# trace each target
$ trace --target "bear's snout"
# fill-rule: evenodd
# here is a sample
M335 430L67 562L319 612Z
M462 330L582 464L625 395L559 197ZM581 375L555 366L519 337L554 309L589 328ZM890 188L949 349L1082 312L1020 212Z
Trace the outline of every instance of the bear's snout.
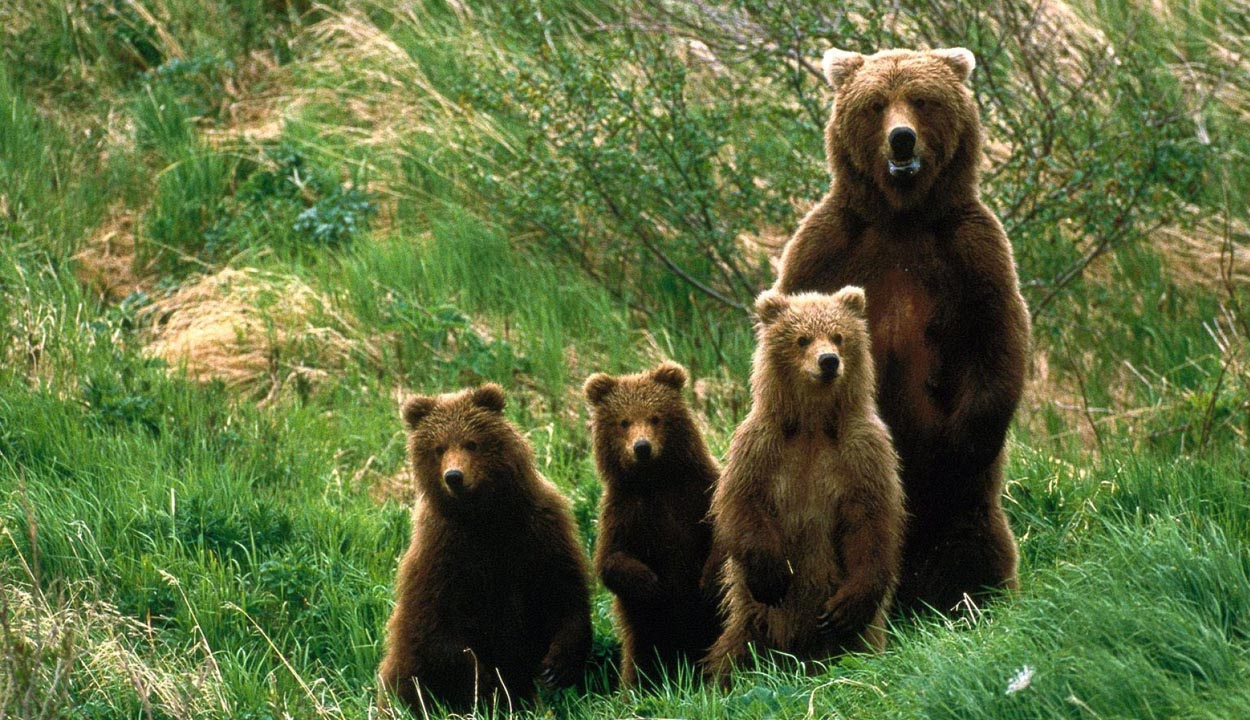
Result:
M637 460L642 461L646 461L651 459L653 451L653 446L649 440L643 438L635 441L632 446L633 452Z
M822 353L818 358L818 366L820 370L822 380L828 381L837 377L840 366L840 356L836 353L830 352L828 353Z
M443 478L448 488L453 494L461 492L464 488L464 484L465 476L463 471L459 469L450 469L444 472Z
M899 125L891 129L888 135L888 141L893 159L899 162L906 162L914 157L917 135L914 129L905 125Z
M887 141L890 151L888 161L888 170L891 177L897 180L909 180L917 175L921 169L921 161L917 151L918 137L916 131L910 126L903 124L893 126L887 136Z

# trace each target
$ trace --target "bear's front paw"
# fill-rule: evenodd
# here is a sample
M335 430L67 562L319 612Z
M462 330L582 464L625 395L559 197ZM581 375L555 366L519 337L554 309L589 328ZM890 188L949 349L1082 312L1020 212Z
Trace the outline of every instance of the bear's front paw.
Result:
M1002 444L993 437L987 437L987 431L980 425L967 428L948 428L943 438L945 446L944 450L948 471L963 475L972 475L983 471L993 463L1000 453Z
M539 676L539 681L548 688L554 688L567 687L573 685L577 678L578 667L567 659L557 656L549 656L543 663Z
M845 587L840 590L825 603L824 611L817 619L817 631L829 637L840 638L849 638L861 634L874 619L880 606L880 598L877 594L858 591Z
M632 588L632 594L638 602L652 605L662 603L668 594L665 590L664 584L656 573L648 568L645 574L639 578L636 587Z
M625 601L649 606L663 603L667 595L662 581L654 571L640 564L636 572L617 578L610 584L605 581L605 586L614 591Z
M789 564L779 559L773 559L757 555L747 558L744 564L746 585L751 595L756 601L769 606L777 606L788 592L792 572Z

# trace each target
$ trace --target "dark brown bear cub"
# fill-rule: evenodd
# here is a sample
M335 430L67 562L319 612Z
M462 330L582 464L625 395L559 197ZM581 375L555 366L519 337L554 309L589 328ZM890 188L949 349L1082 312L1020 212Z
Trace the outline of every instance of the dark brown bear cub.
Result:
M711 492L719 471L681 393L687 377L683 367L666 362L650 372L619 377L596 373L584 385L591 409L595 460L604 489L594 567L606 587L616 595L615 612L622 641L622 687L632 687L642 679L652 683L675 676L682 662L694 666L718 636L716 564L710 560L711 527L707 517Z
M1001 224L979 197L977 170L982 158L982 133L975 99L965 84L975 64L972 52L960 48L922 52L886 51L870 56L830 49L823 65L834 94L833 112L826 129L826 155L834 179L830 191L805 218L785 250L776 289L784 293L829 292L848 284L863 286L867 296L868 326L877 373L876 398L900 456L910 519L906 534L896 607L909 611L931 606L944 612L991 589L1016 587L1017 548L1001 505L1005 440L1026 376L1030 328L1010 246Z
M503 417L504 395L499 385L487 384L474 389L435 397L412 397L403 404L402 415L409 431L409 450L420 495L414 515L412 541L398 568L397 604L388 624L387 651L379 669L383 704L391 693L417 713L438 703L450 710L466 711L476 706L505 708L535 696L536 680L551 686L571 685L581 676L591 641L587 568L567 501L535 469L531 450L516 428Z

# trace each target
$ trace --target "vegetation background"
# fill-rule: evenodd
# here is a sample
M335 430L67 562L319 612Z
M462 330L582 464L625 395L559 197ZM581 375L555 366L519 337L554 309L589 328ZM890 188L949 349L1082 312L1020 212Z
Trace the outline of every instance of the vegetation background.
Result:
M529 434L543 471L571 496L588 549L594 543L597 493L579 384L592 370L627 371L671 357L692 369L694 401L718 453L745 412L752 333L745 306L769 282L783 241L827 186L821 135L830 102L816 67L824 48L969 46L980 60L972 81L990 139L982 189L1011 235L1036 328L1031 384L1011 438L1006 504L1020 541L1022 592L955 624L933 620L896 628L889 651L798 674L767 667L741 674L729 693L675 678L659 695L608 692L615 641L602 588L595 596L596 655L586 691L546 696L539 716L1055 718L1232 718L1250 713L1250 315L1250 171L1250 5L1244 0L1049 0L793 3L782 0L596 1L330 0L7 0L0 12L0 718L376 718L374 681L397 558L408 541L410 492L397 399L495 379L510 389L509 415Z

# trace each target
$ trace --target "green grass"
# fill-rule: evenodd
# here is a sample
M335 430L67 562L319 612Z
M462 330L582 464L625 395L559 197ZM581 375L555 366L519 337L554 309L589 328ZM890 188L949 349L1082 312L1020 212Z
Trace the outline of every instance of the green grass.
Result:
M747 239L783 237L826 185L819 133L827 103L816 77L780 61L792 41L812 59L835 37L842 47L968 44L983 61L974 80L991 140L1011 145L986 172L985 195L1011 229L1027 297L1036 308L1054 292L1035 324L1037 381L1013 431L1005 504L1020 543L1022 591L954 625L930 619L894 628L889 650L799 672L765 663L722 691L679 676L651 695L610 692L615 641L606 591L596 588L591 692L545 696L539 717L1227 718L1250 712L1250 452L1246 270L1229 286L1198 278L1159 226L1202 238L1203 264L1218 266L1221 244L1246 242L1245 178L1229 170L1250 150L1241 128L1250 92L1225 50L1246 54L1244 3L1202 3L1165 15L1114 2L1076 2L1072 11L1115 44L1118 66L1084 55L1083 103L1049 104L1032 82L1061 97L1070 66L1048 60L1043 39L1009 31L1029 7L1003 3L982 14L949 2L893 19L868 3L853 3L857 19L740 0L717 5L751 22L660 13L657 5L415 3L145 2L19 0L0 31L0 621L0 715L35 718L213 718L370 717L397 559L408 542L409 513L393 488L406 452L396 399L495 379L509 390L508 412L534 444L540 470L570 496L587 551L593 549L598 493L579 384L591 371L633 371L666 356L687 364L698 383L692 398L718 454L744 413L753 332L747 315L659 265L658 251L731 303L747 301L772 273ZM221 269L246 270L255 281L269 367L251 385L192 380L146 350L165 317L151 305ZM75 279L102 223L117 214L131 219L141 293L108 303ZM1115 242L1067 286L1050 283L1107 236ZM725 69L685 65L687 35L702 40ZM283 304L296 285L316 297L309 309ZM277 130L246 134L257 113Z

